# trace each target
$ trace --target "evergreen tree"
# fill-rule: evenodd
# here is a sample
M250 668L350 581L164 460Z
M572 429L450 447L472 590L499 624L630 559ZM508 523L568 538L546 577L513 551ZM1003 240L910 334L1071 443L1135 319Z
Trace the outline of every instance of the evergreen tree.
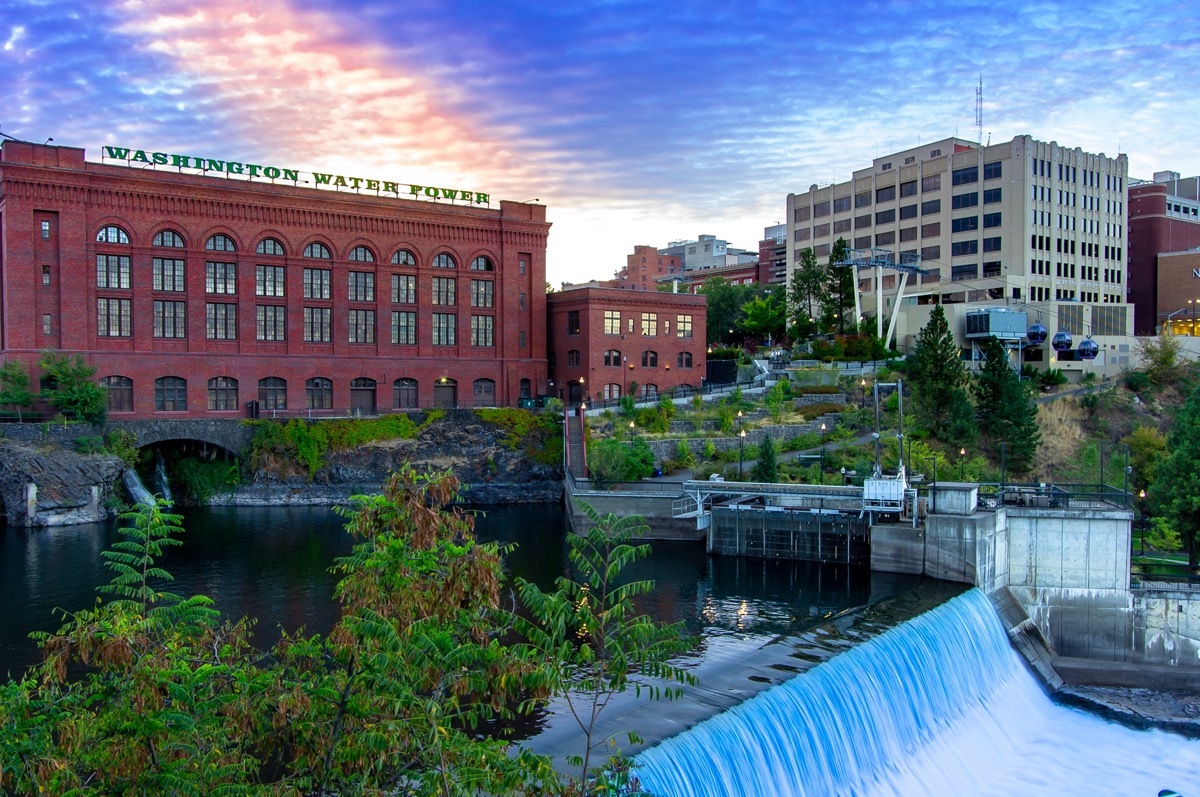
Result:
M758 446L757 459L750 473L751 481L762 483L774 483L778 478L778 465L775 445L770 435L764 434L762 440Z
M1036 409L1029 391L1012 367L1008 354L997 338L993 337L988 339L983 367L975 379L974 390L977 406L980 430L994 446L1005 443L1007 465L1014 473L1025 473L1031 469L1040 443L1040 432L1036 423Z
M919 332L914 348L907 358L908 372L913 392L916 419L932 436L960 445L970 442L974 433L973 412L965 390L968 377L941 305L936 305L931 315L929 321Z
M839 238L832 247L829 257L828 266L825 270L825 284L820 302L821 308L820 320L822 328L827 331L836 331L841 334L846 333L846 317L854 306L855 276L854 269L850 267L835 267L835 263L843 262L848 258L850 246L843 238Z
M788 312L792 334L797 338L810 336L815 330L815 318L826 280L825 269L819 264L811 247L801 250L798 268L794 270L788 298Z
M1191 567L1197 567L1200 562L1200 546L1198 540L1200 525L1200 387L1196 387L1177 414L1173 425L1167 437L1166 455L1158 465L1149 493L1158 514L1165 517L1181 538Z

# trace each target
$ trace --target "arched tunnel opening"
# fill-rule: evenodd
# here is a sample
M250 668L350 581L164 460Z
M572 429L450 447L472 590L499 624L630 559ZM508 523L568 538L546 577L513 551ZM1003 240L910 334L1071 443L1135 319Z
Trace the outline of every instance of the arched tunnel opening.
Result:
M178 504L187 505L206 503L212 498L235 490L241 479L241 463L236 454L223 447L206 441L187 439L174 439L152 443L139 447L137 471L143 483L151 493L168 497Z

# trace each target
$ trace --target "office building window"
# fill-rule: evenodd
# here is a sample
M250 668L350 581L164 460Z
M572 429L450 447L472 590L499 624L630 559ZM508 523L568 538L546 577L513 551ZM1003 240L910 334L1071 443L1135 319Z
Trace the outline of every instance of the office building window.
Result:
M979 219L977 215L968 217L956 218L952 220L952 232L957 233L977 230L979 225Z
M41 281L43 286L49 286L51 283L51 268L48 264L41 267Z
M97 336L102 337L131 337L131 300L127 299L97 298Z
M896 186L886 186L875 190L875 200L877 204L879 203L893 201L896 197Z
M833 201L833 212L835 213L847 212L851 210L852 197L848 196L844 197L836 198Z
M921 252L921 259L927 261L935 261L940 259L940 245L922 247Z
M896 213L895 209L889 209L884 211L880 211L875 214L875 222L877 225L895 223Z
M181 301L153 301L153 336L157 338L184 338L186 334L185 313L186 302Z
M955 257L960 256L973 255L978 253L978 240L969 240L952 243L952 250L951 254Z
M998 237L985 238L983 241L983 252L997 252L1001 251L1001 237L997 236Z
M940 213L940 199L935 199L922 202L921 207L921 215L931 215Z
M471 307L490 308L494 306L494 282L490 280L472 280L471 281Z
M574 336L580 334L580 311L568 311L567 316L566 334Z
M130 289L130 256L107 255L99 254L96 258L97 287L108 289Z
M208 396L207 409L216 411L238 410L238 381L231 377L216 377L208 380L207 387Z
M1002 175L1002 161L995 161L997 162L985 163L984 166L983 176L984 180L999 179Z
M416 303L416 277L412 275L391 275L391 299L393 303Z
M440 277L432 279L432 304L442 306L454 306L456 303L456 282L455 278L441 278Z
M918 207L916 204L900 207L899 218L902 220L912 219L917 217L918 213Z
M896 239L896 233L893 231L887 231L875 235L875 246L888 246L894 244Z
M900 184L900 198L914 196L917 194L917 182L914 180L906 182Z
M257 265L255 273L256 278L255 291L257 296L283 297L285 293L285 271L283 266L275 266Z
M494 317L489 315L485 316L477 315L472 315L471 320L471 345L478 347L490 347L494 346Z
M978 177L979 171L977 165L968 167L957 169L952 172L952 185L955 186L969 184L978 182Z
M237 338L237 304L206 303L206 335L207 339L226 340L233 340Z
M161 377L155 380L155 411L187 411L187 384L185 379L178 377Z
M304 342L312 342L327 343L331 341L331 308L303 307Z
M185 290L184 260L180 259L152 258L152 288L156 291L166 291L181 292Z
M992 204L1002 202L1002 188L998 187L997 188L985 189L983 193L983 204Z
M304 268L303 273L303 296L307 299L330 299L331 270L325 269L316 269Z
M371 272L363 272L349 271L348 276L348 297L350 301L375 301L375 274Z
M210 294L236 294L236 263L206 262L205 269L205 278L206 292Z
M689 314L687 315L676 315L676 336L682 338L693 338L693 316Z
M999 227L1002 225L1002 212L996 212L983 215L983 225L984 229Z
M391 313L391 339L393 344L400 345L416 345L416 312L396 311Z
M641 336L657 336L658 332L658 320L657 313L641 313Z
M456 314L434 313L432 317L432 344L438 346L451 346L456 345Z
M941 174L936 174L923 177L921 181L921 191L924 193L941 190Z
M348 343L371 344L375 342L375 310L361 310L351 309L349 313L349 322Z
M952 209L959 209L978 206L979 196L977 192L970 193L954 195L952 199Z
M936 237L940 235L940 222L934 222L932 223L921 225L921 238L927 238Z
M282 341L286 339L286 310L285 306L259 305L256 308L256 338L261 341Z

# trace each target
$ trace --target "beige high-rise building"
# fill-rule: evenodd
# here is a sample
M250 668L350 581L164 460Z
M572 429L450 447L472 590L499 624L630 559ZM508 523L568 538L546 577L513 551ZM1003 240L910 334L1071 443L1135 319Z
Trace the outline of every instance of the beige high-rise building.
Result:
M1028 314L1028 323L1071 334L1075 346L1089 335L1100 345L1100 357L1088 363L1073 361L1073 353L1056 354L1048 341L1039 347L1025 346L1022 361L1074 370L1111 370L1128 364L1132 311L1126 300L1127 213L1126 209L1127 157L1111 158L1021 136L989 147L954 137L877 158L869 168L857 170L849 181L787 196L789 284L801 252L809 246L823 263L839 237L856 250L875 249L874 257L903 262L919 255L918 266L930 273L909 275L897 311L896 297L903 273L888 269L861 269L858 274L862 314L874 316L881 297L883 318L896 317L894 338L901 351L908 349L935 304L943 304L952 329L966 350L965 315L969 311L997 305Z

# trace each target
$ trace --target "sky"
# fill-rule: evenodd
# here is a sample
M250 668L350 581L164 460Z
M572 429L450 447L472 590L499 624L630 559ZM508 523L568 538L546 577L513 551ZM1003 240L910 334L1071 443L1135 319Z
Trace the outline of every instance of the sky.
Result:
M753 251L767 226L783 222L788 193L843 180L878 156L951 136L976 140L976 89L983 80L983 138L996 143L1024 134L1087 151L1129 155L1131 177L1150 179L1156 170L1200 174L1200 1L1120 2L861 0L857 2L570 0L564 2L413 0L275 0L188 2L181 0L0 0L0 132L17 138L86 148L92 161L113 145L488 192L492 199L539 200L552 223L546 273L552 284L611 278L638 243L659 246L708 233Z

